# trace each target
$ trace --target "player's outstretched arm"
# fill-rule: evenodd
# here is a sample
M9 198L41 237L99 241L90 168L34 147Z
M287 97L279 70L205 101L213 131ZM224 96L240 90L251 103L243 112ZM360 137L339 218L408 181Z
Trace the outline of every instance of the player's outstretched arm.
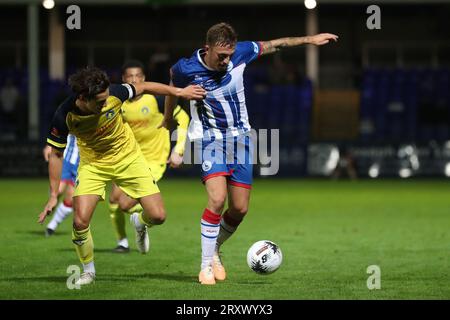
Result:
M144 93L156 95L160 95L173 96L179 98L183 98L189 100L203 99L207 92L201 87L197 85L190 85L184 88L179 88L155 82L142 82L144 83L135 84L136 95L144 94Z
M273 53L287 47L294 47L306 44L318 45L318 46L326 44L330 42L330 40L337 41L338 36L333 34L327 33L323 33L311 36L297 37L288 37L267 41L261 41L262 47L262 55L269 54Z
M39 214L38 222L42 224L47 216L51 213L57 204L58 200L58 194L61 174L63 162L63 152L59 150L52 147L51 152L49 156L49 163L48 167L49 169L50 191L49 198L45 206L43 211Z

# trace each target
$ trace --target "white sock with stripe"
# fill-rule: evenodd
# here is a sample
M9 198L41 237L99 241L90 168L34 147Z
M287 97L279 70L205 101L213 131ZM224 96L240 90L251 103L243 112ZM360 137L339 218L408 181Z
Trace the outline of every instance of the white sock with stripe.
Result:
M69 204L65 202L61 202L58 206L56 210L52 219L47 226L48 229L55 230L57 227L73 210L72 204L69 205Z
M220 224L219 224L221 216L205 208L201 221L201 238L202 258L201 269L203 269L209 265L211 265L212 260L215 250L217 237L219 233L220 228Z

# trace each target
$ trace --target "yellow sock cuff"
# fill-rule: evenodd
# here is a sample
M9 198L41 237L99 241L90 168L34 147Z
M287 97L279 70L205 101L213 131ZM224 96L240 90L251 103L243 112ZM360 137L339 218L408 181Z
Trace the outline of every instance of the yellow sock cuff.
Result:
M143 212L143 208L140 203L137 203L137 204L128 210L127 209L126 213L131 214L136 212L140 213Z
M110 203L109 201L108 206L110 212L114 212L119 208L119 204L115 203Z
M144 220L144 216L142 211L140 214L139 212L138 218L140 223L145 225L149 228L150 228L154 225L149 221Z
M77 230L74 228L73 227L72 234L72 240L75 240L82 241L86 240L90 232L90 226L89 226L85 229L81 230Z

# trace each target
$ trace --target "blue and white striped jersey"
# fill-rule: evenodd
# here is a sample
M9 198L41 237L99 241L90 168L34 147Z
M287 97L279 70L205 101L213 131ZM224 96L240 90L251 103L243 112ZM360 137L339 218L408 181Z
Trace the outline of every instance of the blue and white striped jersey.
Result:
M64 151L64 160L74 165L78 165L80 157L79 156L79 152L77 144L77 141L75 136L71 134L68 134L67 141L67 145Z
M191 109L191 120L188 131L189 139L194 140L203 138L207 139L213 136L217 139L221 139L226 135L236 136L248 132L251 128L249 122L245 99L243 75L246 65L257 58L261 53L262 48L260 43L249 41L237 42L234 54L232 56L226 72L222 72L213 70L206 65L202 59L203 49L196 50L190 58L180 59L171 69L173 84L178 87L184 87L190 84L197 84L202 86L207 92L206 98L201 101L191 101L190 105Z

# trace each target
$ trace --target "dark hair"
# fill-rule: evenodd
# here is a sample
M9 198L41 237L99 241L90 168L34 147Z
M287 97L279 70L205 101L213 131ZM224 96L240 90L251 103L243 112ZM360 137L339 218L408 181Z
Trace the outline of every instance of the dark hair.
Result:
M129 60L125 62L122 67L122 75L124 75L127 69L130 68L140 68L145 75L145 68L142 62L138 60Z
M69 77L69 85L71 89L75 94L80 95L89 100L93 98L98 94L107 90L110 84L109 78L105 72L98 68L89 66L85 68L80 70L79 70L74 74Z
M227 23L222 22L214 25L207 30L206 39L206 44L212 46L218 45L221 46L235 46L237 39L237 35L235 31L232 26Z

